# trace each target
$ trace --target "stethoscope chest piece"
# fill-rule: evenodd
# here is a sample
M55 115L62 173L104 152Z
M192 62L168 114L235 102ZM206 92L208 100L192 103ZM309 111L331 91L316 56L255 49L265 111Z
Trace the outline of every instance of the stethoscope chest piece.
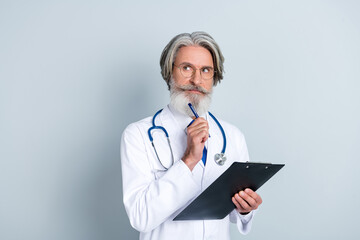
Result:
M226 161L226 157L224 153L217 153L214 158L216 159L214 159L217 164L221 166L224 165L225 161Z

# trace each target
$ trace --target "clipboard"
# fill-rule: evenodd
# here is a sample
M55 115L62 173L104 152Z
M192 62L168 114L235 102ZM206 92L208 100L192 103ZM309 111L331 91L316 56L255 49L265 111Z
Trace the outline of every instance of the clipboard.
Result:
M285 164L256 163L252 162L234 162L230 167L207 188L180 213L173 219L174 221L185 220L201 220L222 219L230 213L235 207L231 199L235 193L246 188L249 188L255 191L261 187L266 182L282 168Z

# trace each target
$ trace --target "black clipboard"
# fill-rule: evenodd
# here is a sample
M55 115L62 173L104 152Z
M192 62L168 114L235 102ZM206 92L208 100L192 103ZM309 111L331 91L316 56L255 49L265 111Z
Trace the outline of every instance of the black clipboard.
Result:
M222 219L230 213L235 207L231 199L234 194L246 188L249 188L255 191L259 188L282 168L285 164L256 163L248 162L244 163L238 162L234 162L228 169L207 188L180 213L174 218L174 221L181 220L199 220Z

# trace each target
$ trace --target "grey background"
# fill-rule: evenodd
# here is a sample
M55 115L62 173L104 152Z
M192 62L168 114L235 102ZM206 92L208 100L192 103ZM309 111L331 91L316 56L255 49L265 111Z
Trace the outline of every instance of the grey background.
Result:
M159 56L166 43L178 33L202 30L209 32L220 45L225 56L225 79L215 90L211 111L216 115L238 126L246 135L251 160L286 163L286 167L259 191L264 201L254 221L252 233L242 237L233 226L231 232L233 239L359 239L358 222L360 197L359 192L360 95L360 6L359 1L282 0L270 1L134 1L42 1L38 0L26 1L0 1L0 240L32 239L40 240L136 239L138 234L129 224L122 202L121 169L119 155L119 144L122 131L130 123L150 115L168 103L168 91L159 73Z

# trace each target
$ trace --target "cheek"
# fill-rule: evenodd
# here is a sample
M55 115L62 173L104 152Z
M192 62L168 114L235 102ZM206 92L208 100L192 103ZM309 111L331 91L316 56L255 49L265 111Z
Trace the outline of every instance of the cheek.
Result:
M211 91L213 86L213 81L208 81L210 82L206 83L205 88L209 91Z
M182 76L182 75L176 72L174 72L173 75L173 79L175 83L175 84L179 85L183 85L188 83L190 81L186 79Z

